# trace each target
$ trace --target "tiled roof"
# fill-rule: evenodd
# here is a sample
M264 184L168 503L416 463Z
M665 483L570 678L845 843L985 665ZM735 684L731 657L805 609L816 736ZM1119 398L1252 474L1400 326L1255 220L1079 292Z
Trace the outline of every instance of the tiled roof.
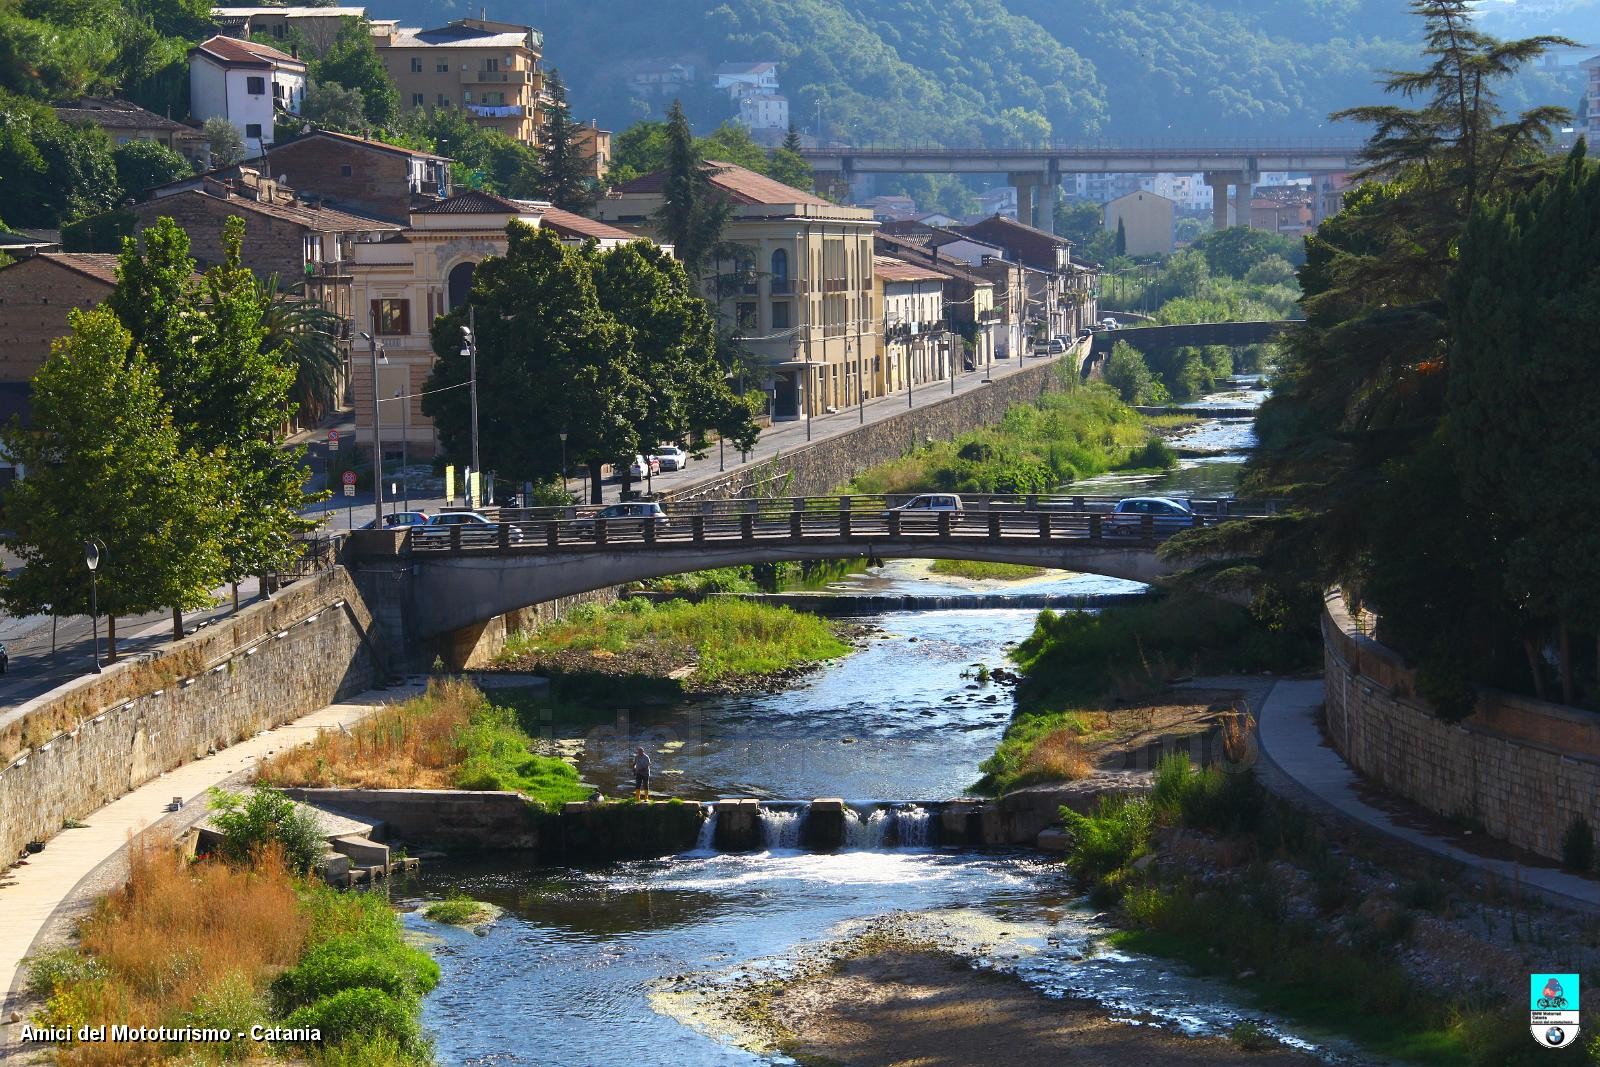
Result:
M755 205L805 204L814 206L835 207L831 202L816 195L791 187L738 165L708 160L711 183L729 194L729 198L736 204ZM617 187L615 191L622 193L660 193L664 187L666 175L664 170L645 175Z
M302 61L288 54L263 44L217 35L190 50L191 54L197 51L204 53L222 64L254 67L278 65L288 65L303 66Z
M135 208L161 211L160 205L168 204L181 197L204 197L230 210L239 210L274 218L298 225L314 232L332 232L336 233L397 231L401 228L394 223L376 220L325 207L312 207L303 203L286 204L263 202L241 196L231 196L225 199L199 188L174 194L170 197L141 203Z
M935 271L939 274L977 286L993 286L992 280L972 272L965 263L940 258L914 243L905 242L901 237L887 236L880 233L875 235L875 252Z
M119 263L119 256L115 254L88 253L46 252L39 254L36 258L53 263L97 281L113 286L117 283L117 271Z
M1062 246L1071 246L1071 241L1042 229L1020 222L1013 218L996 213L972 225L964 227L962 231L991 229L1003 231L1007 228L1048 240Z
M528 209L510 200L481 190L468 189L453 193L449 198L416 210L416 214L503 214L524 215Z
M587 238L592 237L598 240L613 240L630 241L640 239L638 235L603 222L552 207L543 207L539 209L542 225L564 235Z
M776 63L769 61L760 61L747 63L731 63L719 65L714 72L718 75L759 74L776 69Z
M274 7L260 5L249 7L212 7L209 13L214 18L245 18L256 15L280 15L288 18L307 17L326 17L330 18L353 17L365 17L367 10L363 7L316 7L300 6Z
M413 158L431 161L449 159L434 152L427 152L372 139L324 129L317 129L288 141L281 142L274 146L274 152L311 138L323 138L373 150L384 151Z
M889 256L873 255L873 270L876 275L888 281L900 281L945 280L946 276L935 270L910 263Z
M146 129L172 130L198 137L200 133L178 122L145 109L128 101L104 98L85 97L53 106L55 113L62 122L73 124L86 121L105 128Z
M400 48L453 47L487 48L500 49L529 47L526 32L487 32L466 27L447 26L434 29L397 27L392 36L375 38L374 42L379 48L394 47Z

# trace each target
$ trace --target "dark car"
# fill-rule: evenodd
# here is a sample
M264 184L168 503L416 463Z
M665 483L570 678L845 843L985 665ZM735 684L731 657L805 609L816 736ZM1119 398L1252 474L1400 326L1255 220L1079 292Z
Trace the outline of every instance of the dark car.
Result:
M630 533L642 536L645 526L650 524L658 534L670 528L670 521L660 503L649 501L637 501L614 504L604 507L591 516L574 521L571 528L576 535L587 538L594 536L597 519L605 519L608 536L618 533Z
M1144 517L1150 515L1154 534L1162 537L1194 527L1195 517L1187 503L1165 497L1136 497L1119 500L1112 513L1102 519L1102 533L1107 536L1140 536L1144 528Z

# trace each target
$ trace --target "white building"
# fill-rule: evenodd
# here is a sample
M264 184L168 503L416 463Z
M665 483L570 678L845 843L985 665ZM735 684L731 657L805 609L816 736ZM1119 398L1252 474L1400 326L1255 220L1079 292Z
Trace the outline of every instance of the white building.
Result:
M730 97L736 98L746 95L767 95L776 93L779 87L776 62L763 61L752 63L724 64L716 68L713 77L714 88L729 92Z
M739 99L739 123L752 130L786 130L790 122L788 97L778 94L744 94Z
M1161 173L1143 176L1138 183L1142 191L1151 192L1173 201L1182 209L1192 211L1209 211L1212 205L1212 188L1204 183L1203 175L1198 173L1186 174Z
M279 112L299 113L306 90L306 65L298 58L265 45L218 35L189 50L192 116L199 121L220 116L231 122L243 135L248 155L273 145L275 115Z

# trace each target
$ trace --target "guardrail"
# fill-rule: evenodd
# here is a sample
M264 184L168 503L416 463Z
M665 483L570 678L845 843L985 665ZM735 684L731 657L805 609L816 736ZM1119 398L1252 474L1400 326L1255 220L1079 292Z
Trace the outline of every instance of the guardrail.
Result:
M882 507L849 509L782 508L682 513L660 517L506 519L493 523L414 527L405 532L403 548L415 553L457 553L484 551L529 553L633 545L637 546L748 543L771 544L823 540L885 537L932 543L1060 542L1105 544L1120 547L1151 547L1180 532L1225 521L1223 516L1108 515L1101 511L1045 508L971 508L956 512L904 512Z

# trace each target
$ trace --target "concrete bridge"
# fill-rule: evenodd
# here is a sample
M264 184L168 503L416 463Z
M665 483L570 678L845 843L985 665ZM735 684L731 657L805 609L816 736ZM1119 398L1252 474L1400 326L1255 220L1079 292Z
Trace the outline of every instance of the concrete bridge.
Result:
M1062 175L1084 173L1201 173L1213 192L1214 223L1218 229L1228 226L1229 210L1228 189L1233 188L1234 217L1244 224L1249 218L1249 193L1263 171L1340 173L1360 167L1360 144L1302 144L1280 141L1256 143L1203 142L1189 145L1172 142L1137 145L1065 145L1024 148L952 148L932 146L841 146L801 150L819 179L835 178L847 182L858 174L883 173L1005 174L1018 193L1018 220L1051 229Z
M1144 353L1178 347L1196 347L1210 345L1241 346L1276 341L1295 326L1302 325L1304 320L1273 320L1269 321L1205 323L1124 327L1115 330L1096 331L1092 339L1090 361L1106 358L1116 341L1124 341Z
M504 512L499 523L355 532L345 557L364 593L382 604L379 623L405 646L426 642L458 644L492 620L533 605L638 580L712 568L769 562L860 558L948 558L1064 569L1152 583L1175 569L1156 555L1158 543L1182 530L1261 510L1229 501L1200 502L1193 520L1151 516L1111 516L1112 500L1032 496L969 499L963 511L919 514L892 510L892 497L845 497L711 501L670 508L664 522L597 518L590 509L534 509Z

